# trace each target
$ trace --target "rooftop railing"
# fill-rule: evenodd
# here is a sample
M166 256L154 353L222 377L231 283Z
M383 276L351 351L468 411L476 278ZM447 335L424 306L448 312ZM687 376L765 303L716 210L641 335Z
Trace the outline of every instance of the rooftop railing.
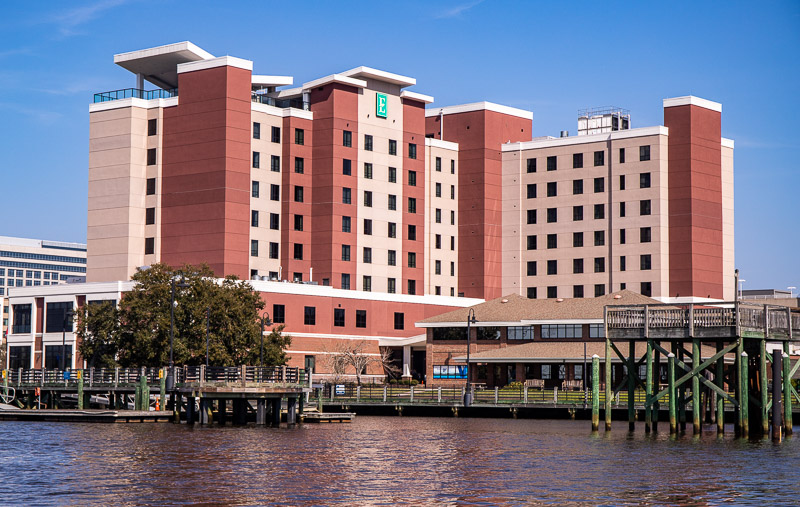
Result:
M251 101L280 108L292 108L306 110L310 109L309 103L303 101L302 98L280 99L257 93L251 93Z
M118 100L130 98L137 98L145 100L162 99L174 97L178 95L178 88L167 90L161 89L151 90L147 90L131 88L123 89L99 93L94 94L94 103L98 103Z

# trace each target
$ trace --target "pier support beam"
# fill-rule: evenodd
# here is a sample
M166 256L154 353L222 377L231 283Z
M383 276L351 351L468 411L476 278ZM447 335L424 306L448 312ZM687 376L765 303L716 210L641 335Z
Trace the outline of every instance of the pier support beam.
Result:
M592 403L592 431L596 433L599 429L599 386L600 382L599 365L599 356L596 354L592 356L592 393L591 397ZM527 398L527 387L525 387L525 393Z
M186 406L186 414L187 424L193 425L195 421L195 401L196 401L194 396L187 396L186 401L187 405Z
M297 397L288 397L287 400L287 424L291 426L296 424L296 419Z
M656 393L660 391L660 385L662 369L660 361L660 351L657 347L654 351L654 372L653 376L654 380L654 386L653 393ZM657 399L653 404L652 411L652 431L657 432L658 428L658 424L660 407L660 403ZM650 342L654 345L656 342Z
M171 401L173 413L173 423L179 424L181 419L180 412L180 396L173 392L170 396L171 396Z
M717 395L716 398L716 423L718 435L724 435L724 397ZM715 383L718 388L724 391L724 355L717 360L715 367ZM717 353L721 351L723 347L722 341L717 341L716 348Z
M696 372L692 379L692 405L693 427L693 434L697 435L701 434L702 413L700 386L700 380L699 376L702 372L698 371L701 363L700 342L695 337L692 341L692 367Z
M246 425L246 414L247 400L239 398L235 398L237 399L233 399L233 425Z
M789 436L793 434L792 427L793 423L792 416L792 394L790 358L788 353L789 345L788 341L783 343L784 350L782 355L783 373L783 385L784 407L784 435Z
M749 358L746 352L742 352L740 361L741 369L741 375L740 379L741 387L741 405L740 409L741 415L741 436L746 439L749 435L749 383L748 376Z
M167 369L163 368L160 370L159 381L160 405L161 410L166 410L166 370Z
M782 435L782 411L781 407L782 389L782 368L783 370L782 352L780 349L773 350L772 375L773 380L772 385L772 440L776 442L781 441Z
M612 374L611 351L611 341L606 337L605 350L605 370L604 374L605 378L605 394L604 407L605 427L605 431L611 431L611 412L612 390Z
M227 419L227 399L219 399L217 402L218 407L217 416L218 424L222 426L226 425Z
M651 433L652 411L653 381L653 345L652 341L648 339L647 343L646 358L645 398L645 433Z
M256 424L261 426L266 425L266 399L261 398L257 400L256 420Z
M759 357L759 381L757 384L760 392L761 408L761 430L763 438L768 438L769 434L768 394L767 365L766 339L759 340L760 359ZM775 355L773 354L773 362L776 360ZM774 351L778 352L777 356L780 357L780 351Z
M628 377L627 381L628 401L627 406L629 427L629 431L635 431L635 380L636 370L635 342L631 339L629 342L628 369Z
M279 427L281 422L281 418L282 400L281 398L275 398L270 400L272 416L272 425L275 427Z
M77 406L78 410L84 410L84 388L82 374L77 381Z
M200 408L199 421L201 425L207 425L211 423L211 416L212 400L205 398L200 398Z
M669 407L670 434L677 434L677 415L676 410L677 406L675 382L675 356L673 352L668 355L668 385Z

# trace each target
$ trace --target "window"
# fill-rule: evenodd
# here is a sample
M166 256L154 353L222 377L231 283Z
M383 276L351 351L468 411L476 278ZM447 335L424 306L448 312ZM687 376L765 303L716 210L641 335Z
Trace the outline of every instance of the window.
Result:
M339 308L334 308L334 321L333 325L336 327L345 327L345 309Z
M433 365L433 379L463 380L467 380L467 367L464 365Z
M275 155L271 156L270 166L270 170L273 172L280 172L280 157Z
M402 312L394 312L394 329L397 330L403 330L404 328L404 313Z
M605 338L605 331L604 324L589 324L589 338Z
M575 153L577 154L573 154L573 168L582 168L583 166L583 154L581 153Z
M373 136L371 135L366 135L365 133L364 138L364 149L367 151L373 151Z
M604 231L595 231L594 234L594 245L597 246L604 246L605 244L605 236Z
M594 218L597 219L604 219L605 217L605 212L604 204L595 204L594 207Z
M490 326L485 327L477 327L476 332L476 340L499 340L501 335L500 327Z
M342 274L341 277L341 288L344 290L350 290L350 274Z
M650 147L651 146L648 145L644 146L640 146L639 155L640 153L640 161L649 161L650 159Z
M548 156L547 159L547 171L553 171L557 170L557 160L556 156Z
M351 204L351 189L346 187L345 186L342 190L342 202L345 204Z
M526 270L527 276L537 276L537 262L535 261L527 261L527 272Z
M147 225L151 225L155 224L155 208L153 207L148 207L150 208L146 208L146 212L145 223ZM257 222L257 212L255 212L256 214L256 226L258 225Z
M441 241L442 237L440 234L436 234L435 237L435 249L441 249Z
M652 296L652 282L641 282L640 291L641 294L645 296L650 297Z
M455 161L453 160L450 161L451 174L455 174Z
M450 276L455 276L455 263L456 262L452 261L450 263Z
M509 326L507 329L507 340L532 340L534 337L533 326Z
M648 243L652 241L652 237L651 228L649 227L644 227L640 229L640 242L643 243Z
M11 332L16 334L29 333L31 332L32 304L15 304L13 307L13 326Z
M416 159L417 157L417 148L416 144L410 143L409 142L408 149L408 158L412 159Z
M415 295L416 291L416 281L414 280L408 280L407 283L407 293L410 295Z
M626 258L625 256L621 256L620 259L620 271L626 271Z
M640 215L644 216L647 215L651 215L651 201L649 200L641 200L640 203Z
M626 209L625 202L620 202L620 217L625 217L626 215Z
M251 256L256 257L258 256L258 241L256 240L251 240L251 245L250 250Z
M152 136L157 134L157 119L149 119L148 122L148 136ZM258 139L257 135L256 134L257 131L255 127L259 125L260 124L254 123L254 138Z
M408 212L411 213L416 213L416 198L408 198Z
M435 223L441 223L442 221L442 216L441 209L437 209L439 208L435 209Z
M274 184L270 184L270 199L273 201L280 201L280 189L279 185Z
M573 193L574 195L578 195L583 194L583 180L573 180Z
M394 278L389 278L387 281L387 292L390 293L396 293L396 279Z
M441 262L440 260L436 260L435 263L435 274L437 275L441 275Z
M362 278L362 290L366 292L371 292L371 276L364 275Z
M547 289L547 297L550 299L554 299L558 297L557 294L557 287L555 286L548 286Z
M599 258L594 258L594 272L597 273L604 273L605 271L605 258L603 257L597 257Z
M547 197L550 197L557 196L557 183L555 182L548 182L547 185Z
M548 234L547 237L547 248L549 249L553 249L557 248L557 234Z
M388 237L391 238L396 238L396 223L390 222L388 224Z
M373 164L371 163L365 163L364 166L364 178L367 179L373 179Z
M304 159L300 157L295 157L295 173L303 174L304 172Z
M620 191L621 190L625 190L626 186L626 180L625 175L620 175L619 180Z
M271 142L276 143L280 143L280 127L273 126L272 128L271 126Z
M352 161L349 159L343 159L343 166L342 170L344 175L350 176L352 173Z
M583 238L583 232L574 232L573 235L573 247L583 247L584 243Z
M624 229L620 229L619 234L620 232L620 244L625 244L626 242L626 230Z
M536 224L537 222L537 217L536 210L527 210L527 224Z
M364 191L364 206L367 207L372 207L372 192L370 191Z
M416 239L416 226L409 223L408 228L408 232L407 237L408 235L408 240L413 241L417 240Z
M594 192L596 193L600 193L604 192L604 178L600 177L598 178L594 178Z
M152 165L156 165L157 161L156 148L149 148L146 153L147 157L147 164L148 166Z
M547 263L547 274L550 275L556 275L557 273L557 260L548 260Z
M547 211L547 223L553 223L557 222L557 208L548 208Z
M640 255L640 269L643 270L651 270L652 268L652 261L651 256L650 254Z
M372 263L372 249L369 247L364 247L363 250L363 262L366 263Z
M150 255L154 254L154 243L155 239L152 237L148 238L145 238L145 255ZM21 280L16 281L19 283L20 281Z
M435 157L435 171L437 172L441 172L442 161L441 157Z
M351 217L347 216L343 216L342 219L342 232L346 232L347 233L351 232Z
M604 156L605 152L603 151L595 151L594 154L594 166L596 167L605 165L604 164Z
M584 271L584 262L582 258L580 259L573 259L573 273L576 274L582 274Z
M604 295L605 295L605 284L595 284L594 289L595 298L596 297L600 297Z
M573 298L583 298L584 296L584 286L582 285L574 285L573 288Z
M527 198L529 199L536 198L537 196L537 185L535 184L527 184Z
M389 194L388 199L388 209L391 210L396 210L397 206L397 199L396 195Z
M273 230L279 230L279 215L275 213L270 213L270 229Z
M281 304L273 304L273 313L272 311L273 322L277 324L281 323L285 323L285 305Z
M258 227L259 223L259 212L256 210L251 210L251 226L254 227Z
M260 166L260 154L261 153L253 151L255 152L252 152L252 167L255 168L259 168Z
M416 171L409 171L408 174L408 185L411 186L416 186L417 182L417 175Z
M363 233L366 235L372 235L372 220L370 219L364 219L363 226Z
M649 173L641 173L640 176L640 188L650 188L651 186L651 173L647 172Z
M526 295L528 299L536 299L537 297L537 288L535 287L528 287L526 291Z
M619 163L625 163L625 148L620 148L619 151Z
M272 259L278 259L279 257L279 244L275 242L270 242L269 245L269 258Z
M582 338L582 325L578 324L543 324L541 327L542 338L545 339L572 338Z
M343 244L341 248L342 248L341 260L344 261L350 261L351 259L351 246L349 245L345 245Z
M55 303L46 303L46 332L50 333L67 331L72 333L73 327L73 302L59 302Z
M544 380L548 380L552 378L551 369L551 365L547 364L543 364L541 367L541 378Z
M366 310L356 310L356 328L367 328L367 314Z
M437 183L439 182L435 183L435 196L437 197L441 197L442 195L442 188L441 183Z
M392 167L388 167L388 181L391 183L396 183L396 176L397 172L396 168Z
M535 235L528 235L527 238L527 250L536 250L537 248L537 236Z
M146 195L155 195L156 191L156 179L154 178L148 178L146 181ZM254 195L255 198L258 195Z
M451 236L450 238L451 238L450 242L451 250L455 251L455 236Z
M294 254L294 259L297 260L302 260L303 258L303 245L301 244L294 244L293 252Z
M415 268L416 266L416 253L412 252L408 252L408 267L411 268Z
M455 199L455 185L451 185L450 187L451 191L450 193L451 195L451 199Z
M392 155L396 155L397 153L397 141L395 140L390 139L388 149L389 147L389 154Z
M297 202L303 202L304 196L304 187L302 186L295 186L294 189L294 201Z
M296 128L295 131L295 144L300 145L304 145L304 131L305 130Z
M394 250L389 250L388 253L388 265L391 266L396 266L396 251Z
M583 219L583 206L573 206L573 221L582 221Z
M343 130L343 146L348 147L352 147L352 133L351 131Z
M299 231L303 231L303 226L304 222L303 215L294 214L294 230Z
M528 158L526 162L527 173L535 173L537 168L536 162L536 158Z
M315 325L315 317L316 311L315 307L304 306L304 325Z

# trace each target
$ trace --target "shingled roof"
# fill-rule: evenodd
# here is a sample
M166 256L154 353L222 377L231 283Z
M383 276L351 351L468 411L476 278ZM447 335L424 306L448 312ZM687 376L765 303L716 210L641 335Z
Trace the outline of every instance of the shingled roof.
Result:
M661 304L659 301L629 290L622 290L604 296L593 298L549 299L529 299L516 294L512 294L495 299L467 308L458 309L425 319L417 323L417 327L436 327L445 323L453 323L455 327L461 325L466 326L467 315L470 308L474 309L475 317L479 324L531 321L570 321L603 320L604 306L611 305Z

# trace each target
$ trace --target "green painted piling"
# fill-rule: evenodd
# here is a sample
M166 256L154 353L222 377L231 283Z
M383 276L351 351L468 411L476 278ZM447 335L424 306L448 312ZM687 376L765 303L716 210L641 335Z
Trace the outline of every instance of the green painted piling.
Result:
M161 410L166 410L166 368L161 368L159 375L159 384L160 402L159 402Z
M677 434L677 406L675 382L675 354L671 352L668 356L668 385L669 407L670 434Z
M702 415L700 395L700 372L697 372L692 378L692 405L693 427L693 434L697 435L701 433L701 427ZM698 369L701 363L700 344L699 340L695 338L692 341L692 367L694 370Z
M784 433L787 437L792 434L792 427L793 423L792 418L792 405L791 382L791 367L789 353L789 343L784 341L782 358L783 364L783 380L784 424Z
M716 415L717 433L720 435L724 434L724 397L717 395L716 402ZM720 389L724 391L724 356L718 359L715 366L715 383ZM723 342L717 341L716 347L717 353L723 349Z
M653 380L653 341L647 340L646 361L645 398L645 432L649 434L651 430L652 414Z
M599 386L600 382L599 365L599 356L595 354L592 357L592 431L595 432L599 430Z
M628 401L627 406L629 427L629 431L635 431L635 380L634 375L636 375L635 366L636 361L635 356L635 342L630 339L629 344L628 371Z
M655 348L653 361L654 367L654 388L653 392L655 393L659 392L660 386L661 374L660 351ZM654 400L652 408L652 428L654 432L657 432L658 421L659 419L660 401Z
M747 352L742 352L740 364L741 364L741 408L741 436L746 439L749 435L749 391L748 370L749 362Z
M145 411L149 410L149 388L146 376L142 375L139 382L140 396L140 409Z
M762 427L761 429L763 438L769 438L769 423L768 406L769 398L767 376L767 362L766 339L761 339L759 345L760 352L759 371L759 380L758 385L760 393L761 405L761 417ZM778 353L778 358L781 356ZM773 362L775 359L773 356Z
M84 383L83 376L79 374L77 382L77 406L78 410L82 410L85 408L84 403Z
M605 427L605 431L611 431L611 413L612 391L612 379L611 346L610 340L606 337L605 354L605 394L604 407Z

